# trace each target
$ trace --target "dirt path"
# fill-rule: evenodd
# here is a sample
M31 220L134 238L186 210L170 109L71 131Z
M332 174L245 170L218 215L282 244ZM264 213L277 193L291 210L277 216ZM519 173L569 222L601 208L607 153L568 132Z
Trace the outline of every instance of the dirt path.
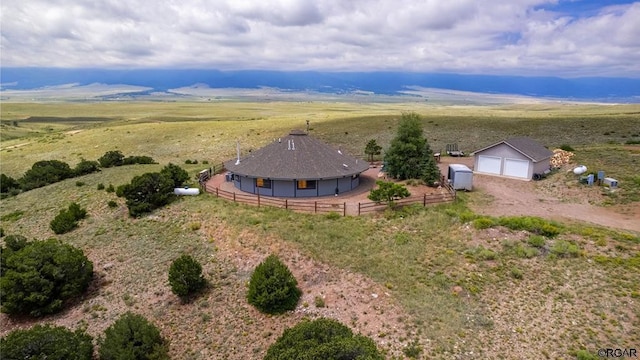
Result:
M537 216L558 221L569 220L586 222L607 227L640 232L640 206L636 206L624 213L617 212L616 208L596 206L589 203L590 195L589 190L580 187L570 188L556 178L549 178L539 182L518 180L486 175L474 174L473 186L474 191L486 195L486 201L475 201L470 205L474 211L482 214L494 216ZM467 158L442 158L441 168L444 174L449 163L461 163L473 168L473 158ZM549 190L555 188L555 193ZM556 181L552 184L548 183Z

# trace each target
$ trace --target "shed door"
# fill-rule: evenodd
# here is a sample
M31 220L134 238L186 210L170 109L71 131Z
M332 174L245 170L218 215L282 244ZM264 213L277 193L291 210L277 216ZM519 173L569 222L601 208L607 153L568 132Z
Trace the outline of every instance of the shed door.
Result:
M479 172L499 175L501 168L501 158L497 157L479 155L478 160L478 166L477 171Z
M529 161L525 160L513 159L509 159L505 158L503 175L508 176L523 178L529 178Z

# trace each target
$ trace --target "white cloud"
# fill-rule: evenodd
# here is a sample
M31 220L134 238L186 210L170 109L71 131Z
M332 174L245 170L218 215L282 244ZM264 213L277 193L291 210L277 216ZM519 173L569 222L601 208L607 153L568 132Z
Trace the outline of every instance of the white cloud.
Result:
M224 69L327 70L369 71L378 70L436 71L563 76L640 76L640 2L606 7L587 15L567 12L568 4L562 13L550 11L557 0L482 1L478 0L316 0L274 0L259 2L248 0L160 0L153 2L142 0L119 1L115 0L82 1L78 0L2 0L0 20L2 25L1 66L94 67L200 67Z

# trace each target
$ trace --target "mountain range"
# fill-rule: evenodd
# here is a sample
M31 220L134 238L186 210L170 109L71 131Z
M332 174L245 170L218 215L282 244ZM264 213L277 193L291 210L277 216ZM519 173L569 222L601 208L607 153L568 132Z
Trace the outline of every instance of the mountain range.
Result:
M380 95L404 95L412 88L430 88L479 93L516 95L543 98L587 101L640 103L640 78L581 77L575 78L464 74L395 72L332 72L304 71L300 72L255 70L228 71L197 69L77 69L55 68L0 68L0 88L2 92L28 90L60 86L67 84L83 85L96 84L133 86L141 88L145 92L170 92L174 89L197 86L218 89L232 88L243 89L273 88L291 92L301 91L331 94L344 94L364 92Z

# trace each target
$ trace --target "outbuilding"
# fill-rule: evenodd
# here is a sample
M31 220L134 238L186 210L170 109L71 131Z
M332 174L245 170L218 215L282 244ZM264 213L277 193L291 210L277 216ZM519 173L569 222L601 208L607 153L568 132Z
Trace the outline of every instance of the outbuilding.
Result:
M553 152L543 146L531 138L525 137L514 137L493 144L473 152L474 158L474 171L478 173L494 175L519 179L530 180L536 174L542 174L550 169L550 162Z
M300 130L294 130L284 137L275 140L264 147L252 152L247 156L225 162L225 167L230 173L230 179L239 190L254 194L278 197L312 197L334 195L353 190L360 184L360 174L369 168L369 163L360 159L350 156L339 149L334 148Z
M471 191L473 187L473 174L472 170L465 165L461 164L450 164L448 168L448 179L450 183L454 190L464 190Z

